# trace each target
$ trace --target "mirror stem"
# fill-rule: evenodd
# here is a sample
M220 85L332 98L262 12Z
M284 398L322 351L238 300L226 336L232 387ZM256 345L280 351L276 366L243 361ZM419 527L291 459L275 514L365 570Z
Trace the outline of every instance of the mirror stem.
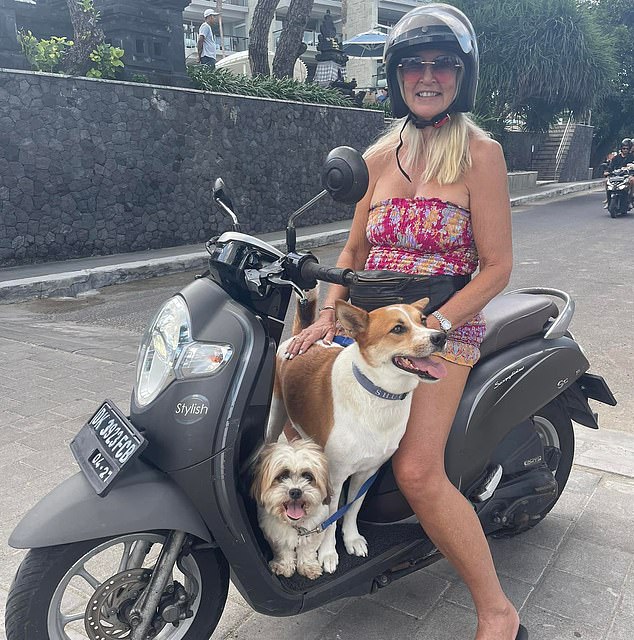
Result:
M220 199L216 198L215 200L218 205L229 215L232 220L234 231L240 231L240 225L236 215L232 210L223 203Z
M296 237L295 220L313 206L321 199L328 194L328 190L324 190L303 205L290 216L286 230L287 251L290 253L295 251L296 247Z

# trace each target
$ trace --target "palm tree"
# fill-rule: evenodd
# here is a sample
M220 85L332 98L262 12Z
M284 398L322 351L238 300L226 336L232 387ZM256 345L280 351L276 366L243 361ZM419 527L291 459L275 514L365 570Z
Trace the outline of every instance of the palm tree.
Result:
M500 128L510 116L520 116L528 130L545 130L564 109L577 114L595 106L610 84L614 69L611 38L602 31L589 7L574 0L456 0L455 2L471 19L478 35L481 54L481 70L476 111L486 119L497 121Z

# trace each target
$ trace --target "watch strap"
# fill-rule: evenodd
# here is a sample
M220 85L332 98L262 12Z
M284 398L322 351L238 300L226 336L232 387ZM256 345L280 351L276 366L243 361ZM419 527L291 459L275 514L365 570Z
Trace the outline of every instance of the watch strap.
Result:
M447 333L451 330L452 326L451 321L438 311L434 311L431 315L433 315L438 321L442 330Z

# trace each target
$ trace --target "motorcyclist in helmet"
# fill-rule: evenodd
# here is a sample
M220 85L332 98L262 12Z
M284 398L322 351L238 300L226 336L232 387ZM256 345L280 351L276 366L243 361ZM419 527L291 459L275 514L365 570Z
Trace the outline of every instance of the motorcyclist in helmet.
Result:
M389 95L396 120L395 125L365 152L370 178L369 190L356 207L349 238L336 265L342 267L371 270L388 270L411 275L438 276L464 278L433 313L426 313L427 326L447 332L446 351L438 357L447 374L433 385L421 383L413 393L411 413L405 434L391 462L398 484L430 538L461 574L473 597L478 617L477 640L525 640L528 632L520 626L517 612L500 587L486 539L473 508L448 479L444 467L444 448L470 368L477 361L485 327L480 309L507 285L512 265L512 246L507 172L501 148L465 114L473 108L478 78L478 49L473 26L462 12L446 4L428 3L411 10L394 26L386 42L385 59ZM317 340L331 341L336 332L335 301L349 298L345 287L331 285L317 321L293 338L285 357L299 357ZM335 540L326 538L318 553L336 565Z
M633 143L631 138L624 138L621 142L619 153L612 158L605 171L604 176L609 176L614 171L622 168L634 161L634 156L632 152ZM609 206L611 195L607 188L607 179L606 182L606 202L604 206L606 210Z

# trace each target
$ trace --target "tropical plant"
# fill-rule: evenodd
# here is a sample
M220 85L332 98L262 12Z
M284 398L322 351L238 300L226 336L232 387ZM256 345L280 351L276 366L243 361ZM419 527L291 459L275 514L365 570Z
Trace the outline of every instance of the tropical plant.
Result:
M608 152L617 148L621 139L634 136L634 0L586 0L587 8L594 13L597 21L607 33L611 34L615 43L611 49L615 59L612 64L616 72L616 77L609 86L602 101L592 112L592 123L595 129L594 133L591 166L597 166L605 157Z
M65 56L74 43L64 37L58 37L54 36L49 39L38 40L30 31L19 30L18 35L18 41L24 54L33 70L53 73L59 71Z
M224 69L211 70L207 65L193 65L186 68L195 88L216 92L312 103L340 106L353 106L353 102L334 89L324 88L316 84L302 83L288 78L280 79L264 76L249 77L232 73Z
M93 4L93 0L67 0L75 34L75 40L53 36L49 39L38 39L29 31L19 31L18 40L25 56L34 70L57 73L62 72L74 75L82 75L95 78L114 78L117 70L125 65L122 60L124 50L104 42L104 33L97 23L100 15Z
M102 42L95 50L91 52L89 56L93 63L93 67L86 73L87 77L102 78L114 79L118 68L122 68L124 64L121 59L124 54L124 50Z
M605 94L613 78L613 39L597 22L595 13L585 4L576 0L455 0L454 4L460 7L471 19L478 35L481 55L481 70L476 109L481 116L501 129L510 118L517 117L525 123L526 129L534 131L545 130L564 109L578 115L595 106Z

